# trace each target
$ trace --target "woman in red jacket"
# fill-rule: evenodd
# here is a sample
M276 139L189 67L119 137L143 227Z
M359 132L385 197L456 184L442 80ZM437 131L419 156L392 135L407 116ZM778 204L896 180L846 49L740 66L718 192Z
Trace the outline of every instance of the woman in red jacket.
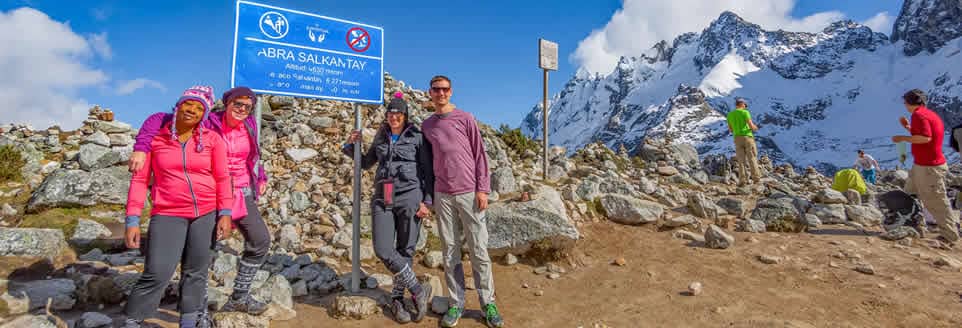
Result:
M144 271L131 292L125 310L127 316L125 328L140 328L144 319L156 311L166 288L179 263L181 271L179 310L181 314L180 328L210 327L210 323L204 310L208 268L210 263L216 215L217 239L228 236L231 228L231 211L233 198L224 142L218 134L198 124L205 118L213 103L212 87L196 86L186 90L174 107L174 117L151 141L151 151L146 154L145 165L133 175L128 193L125 241L128 248L140 248L140 214L143 209L148 180L153 176L153 185L150 192L152 206L146 245L146 262Z

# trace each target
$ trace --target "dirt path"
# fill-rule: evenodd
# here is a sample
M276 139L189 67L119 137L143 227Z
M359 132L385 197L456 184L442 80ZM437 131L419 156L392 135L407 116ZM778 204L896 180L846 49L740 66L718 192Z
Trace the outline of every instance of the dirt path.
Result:
M735 233L736 244L728 250L707 249L693 242L673 238L670 231L656 232L652 226L634 227L598 222L581 228L584 237L571 260L577 267L564 263L567 272L555 281L533 273L534 266L523 262L512 266L494 265L498 304L509 327L595 327L596 322L613 327L962 327L962 274L959 270L935 266L936 260L943 255L962 259L961 250L943 251L928 247L926 240L916 240L912 246L905 247L841 227L832 227L806 234L759 234ZM398 327L385 313L362 321L332 319L327 311L332 298L296 300L297 317L291 321L271 323L276 328L340 327ZM468 310L458 327L484 327L475 291L467 291ZM164 327L176 327L176 315L167 304L156 319L150 321ZM696 296L686 296L687 286L695 280L704 284L703 294ZM402 327L438 327L439 317L432 315L420 324L409 324ZM873 265L875 275L867 275L854 270L858 261ZM778 264L764 264L757 259L762 254L781 258ZM441 271L419 267L418 272L441 276ZM625 257L627 265L623 267L610 264L617 257ZM119 317L119 309L113 308L103 312ZM385 272L379 264L376 271ZM749 236L757 242L747 242Z
M907 248L850 230L823 230L818 234L736 234L736 246L727 250L710 250L670 236L671 232L656 232L650 227L632 227L603 223L585 227L577 258L585 265L576 269L564 264L568 272L556 281L535 275L530 265L495 266L498 302L509 327L593 327L596 322L615 327L962 327L962 274L957 270L938 268L933 264L941 252L927 247L922 240ZM292 321L272 323L272 327L287 328L318 327L389 327L395 325L385 314L362 321L339 321L331 318L325 309L330 300L307 300L297 305L298 317ZM458 327L483 327L475 293L468 291L468 314ZM699 280L705 287L700 296L684 296L688 284ZM872 264L877 273L868 275L854 271L857 260ZM762 264L756 257L762 254L782 257L779 264ZM409 324L404 327L437 327L439 318L431 317L419 324ZM625 267L610 265L620 255L628 261ZM955 250L946 254L959 259L962 252ZM745 242L747 236L757 238L757 243ZM439 270L420 271L440 275ZM543 296L534 295L543 289ZM521 288L526 282L531 288Z

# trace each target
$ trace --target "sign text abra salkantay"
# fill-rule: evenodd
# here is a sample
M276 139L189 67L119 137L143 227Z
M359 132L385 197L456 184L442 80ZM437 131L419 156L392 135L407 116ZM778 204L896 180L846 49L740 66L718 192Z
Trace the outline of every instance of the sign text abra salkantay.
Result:
M287 9L246 1L238 1L237 5L231 86L248 86L256 92L369 103L383 103L383 29L379 27Z

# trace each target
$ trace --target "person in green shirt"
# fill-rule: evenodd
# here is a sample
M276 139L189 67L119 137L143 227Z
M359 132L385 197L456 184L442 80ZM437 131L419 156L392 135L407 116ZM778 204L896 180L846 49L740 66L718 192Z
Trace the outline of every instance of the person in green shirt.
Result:
M734 138L739 177L739 186L743 186L747 184L752 180L757 183L761 177L760 171L757 159L758 152L753 133L759 129L753 122L745 100L738 98L735 103L736 108L727 114L727 121L729 130L734 136Z

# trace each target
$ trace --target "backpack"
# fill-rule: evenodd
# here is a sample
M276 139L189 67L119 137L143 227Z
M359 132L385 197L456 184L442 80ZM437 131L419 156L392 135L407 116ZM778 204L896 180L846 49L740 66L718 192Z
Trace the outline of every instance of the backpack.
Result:
M956 152L960 152L960 146L957 140L956 131L960 129L962 129L962 124L959 124L952 128L950 135L950 144L951 148L955 150ZM959 132L962 133L962 131Z

